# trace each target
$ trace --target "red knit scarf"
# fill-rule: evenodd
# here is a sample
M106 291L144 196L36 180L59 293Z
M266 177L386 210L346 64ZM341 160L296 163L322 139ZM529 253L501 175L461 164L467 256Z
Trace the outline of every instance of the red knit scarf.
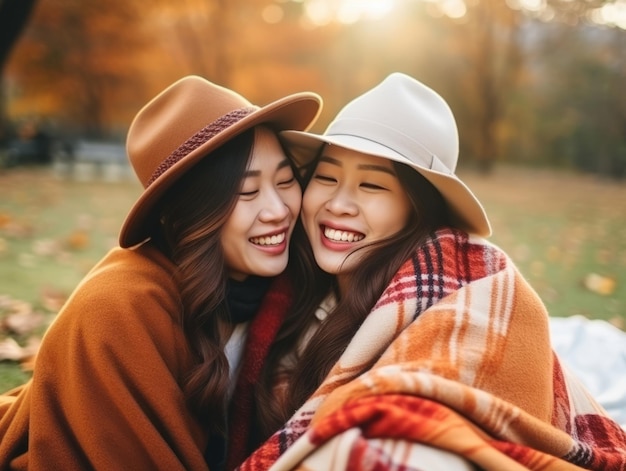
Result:
M271 286L261 305L258 313L251 322L249 329L247 342L242 360L242 370L239 375L233 396L230 409L228 451L226 466L227 470L233 469L245 459L248 453L247 446L251 432L250 428L254 411L254 386L258 382L265 359L284 319L292 300L290 284L285 277L279 277Z

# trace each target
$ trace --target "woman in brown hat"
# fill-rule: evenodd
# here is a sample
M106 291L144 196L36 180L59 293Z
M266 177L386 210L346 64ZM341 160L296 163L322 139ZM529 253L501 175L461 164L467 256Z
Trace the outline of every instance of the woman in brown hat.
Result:
M189 75L170 86L141 109L128 130L127 145L128 156L144 190L128 214L119 237L120 247L112 250L84 278L44 336L31 382L0 398L0 469L111 470L203 470L223 459L226 421L225 407L249 320L254 316L272 279L286 268L290 250L289 241L300 211L301 187L275 133L287 129L306 130L318 116L322 100L314 93L293 94L263 107L255 106L238 94L199 77Z
M574 469L623 470L626 466L626 435L560 363L551 349L546 308L506 254L485 239L492 232L484 209L470 189L455 175L458 153L458 135L455 120L446 102L429 87L403 74L394 74L344 107L322 136L287 130L280 134L298 164L311 167L303 198L301 218L315 259L301 278L292 277L299 289L281 305L287 314L262 367L255 355L246 356L233 400L229 464L233 467L244 459L251 443L270 438L241 465L242 470L268 469L363 470L387 469L454 470ZM255 411L256 420L252 427L241 411ZM255 327L253 322L248 351L255 352Z

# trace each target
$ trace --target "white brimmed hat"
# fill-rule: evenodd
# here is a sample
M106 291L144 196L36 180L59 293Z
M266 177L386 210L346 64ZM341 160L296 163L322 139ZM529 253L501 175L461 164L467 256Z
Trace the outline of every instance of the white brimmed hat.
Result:
M392 73L378 85L349 103L340 111L323 135L291 130L280 132L280 138L299 167L311 162L324 144L336 145L340 147L406 164L421 174L441 193L447 204L455 225L468 232L487 237L491 234L491 227L484 208L473 193L455 174L459 151L459 141L456 123L450 108L441 96L420 82L404 74Z

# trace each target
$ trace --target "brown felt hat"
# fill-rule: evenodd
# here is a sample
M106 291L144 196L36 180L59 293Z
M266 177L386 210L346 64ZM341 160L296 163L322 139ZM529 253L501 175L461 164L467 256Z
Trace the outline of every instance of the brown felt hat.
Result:
M129 212L122 226L119 237L120 246L129 247L138 244L146 239L159 202L171 185L198 162L220 146L245 131L257 125L266 124L277 132L288 129L305 131L314 123L321 111L322 101L319 95L311 92L302 92L287 96L262 107L251 104L246 98L231 90L215 84L199 76L188 76L179 80L157 95L138 112L129 129L126 146L128 157L137 176L145 189Z
M475 195L455 173L459 154L459 139L455 119L447 103L433 90L410 76L400 73L393 73L372 89L351 101L338 114L322 136L296 130L287 130L280 133L281 139L298 165L304 165L313 160L324 145L332 145L399 162L409 166L422 175L440 192L447 204L455 225L469 232L483 236L491 235L491 227L484 208Z

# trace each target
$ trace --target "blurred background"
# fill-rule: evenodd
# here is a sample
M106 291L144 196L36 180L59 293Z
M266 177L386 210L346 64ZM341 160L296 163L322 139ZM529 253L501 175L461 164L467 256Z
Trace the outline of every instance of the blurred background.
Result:
M448 101L458 121L461 141L460 174L483 202L494 226L493 242L505 248L544 300L552 316L578 316L605 320L624 330L626 317L626 0L152 0L110 0L101 3L76 0L0 0L0 319L0 386L23 380L18 363L26 369L44 328L88 269L115 243L120 223L140 190L126 163L123 138L137 110L163 88L186 74L198 74L237 91L259 106L293 92L312 90L324 96L325 108L313 130L320 133L343 105L396 70L408 73L432 87Z
M25 15L25 25L13 49L2 56L2 135L42 132L60 139L83 137L122 140L128 125L138 108L164 87L184 75L194 73L239 91L255 103L263 104L291 92L313 89L325 97L326 107L316 130L322 131L341 106L394 70L409 73L437 90L452 105L461 130L463 162L474 162L488 172L497 161L580 169L618 178L626 177L626 0L153 0L110 0L104 3L75 0L0 0L0 28L5 36Z

